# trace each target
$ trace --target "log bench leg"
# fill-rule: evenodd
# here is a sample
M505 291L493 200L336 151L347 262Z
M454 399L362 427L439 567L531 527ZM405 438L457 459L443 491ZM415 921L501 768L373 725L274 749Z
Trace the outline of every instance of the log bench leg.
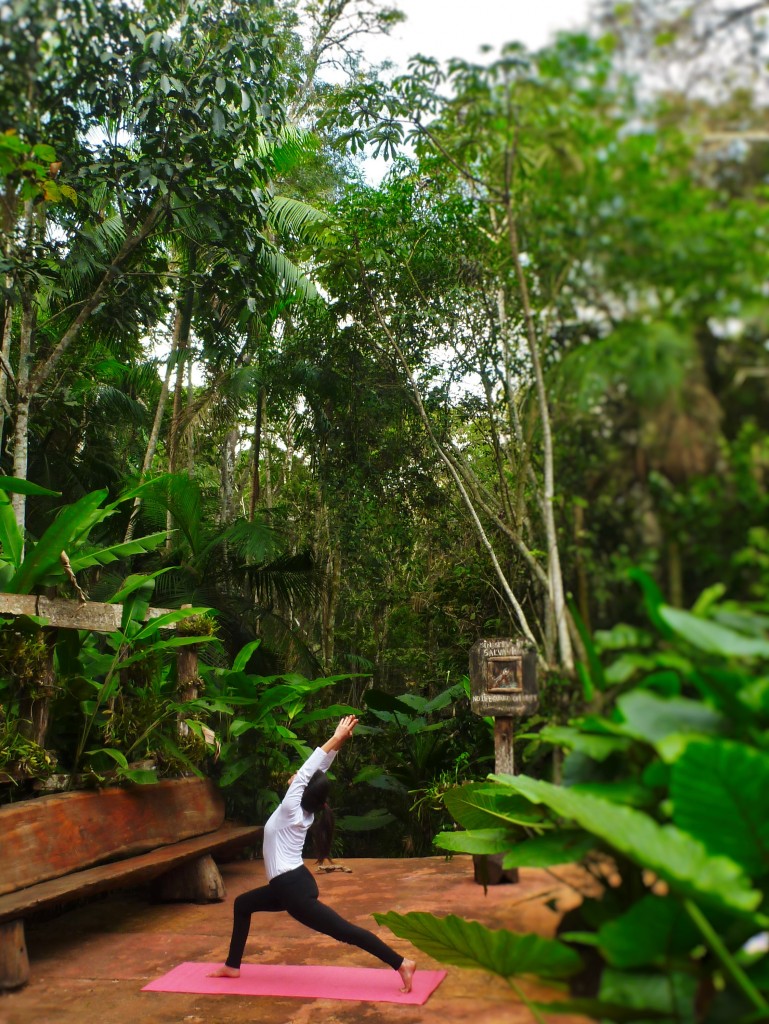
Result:
M25 939L23 919L0 924L0 991L18 988L26 984L29 978L29 963Z
M158 901L183 901L205 903L225 900L226 892L223 880L218 868L211 855L207 854L195 860L185 863L161 876L154 884L153 895Z

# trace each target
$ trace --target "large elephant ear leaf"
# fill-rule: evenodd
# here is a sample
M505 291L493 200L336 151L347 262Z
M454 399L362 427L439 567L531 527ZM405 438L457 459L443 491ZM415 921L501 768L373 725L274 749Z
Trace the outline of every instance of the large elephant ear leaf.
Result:
M769 640L762 637L747 636L734 630L721 625L710 619L705 619L680 609L669 607L662 607L659 613L666 624L680 637L699 650L722 657L744 659L769 657Z
M650 692L638 689L627 693L618 700L617 705L623 720L623 731L636 738L654 744L671 734L693 734L710 735L725 729L728 723L725 717L702 702L683 698L664 698Z
M373 914L379 924L385 925L398 937L405 939L436 960L464 968L485 969L505 979L520 975L535 975L546 978L563 978L577 973L582 967L581 957L571 948L556 940L543 938L535 934L519 934L503 929L496 930L490 929L477 922L465 920L454 915L438 917L423 912L401 913Z
M672 899L649 895L636 903L625 913L601 926L598 931L599 946L611 966L623 969L629 969L653 965L660 960L687 954L701 939L700 934L686 913L681 903Z
M753 878L769 874L769 755L740 743L724 741L691 742L673 765L670 790L674 808L673 819L676 825L695 836L713 853L728 856L741 865Z
M484 855L492 855L506 852L515 842L515 838L505 829L477 829L438 833L433 842L439 848L456 852Z
M444 803L456 821L466 829L485 829L516 825L544 824L542 812L533 807L531 803L523 797L519 797L489 783L471 783L448 790L444 795Z
M528 867L547 867L581 861L593 850L600 845L592 835L581 830L561 829L541 836L537 836L517 843L507 852L503 861L503 868Z
M761 893L750 887L750 881L738 864L726 857L711 855L704 845L687 833L671 825L662 826L643 812L525 776L493 776L505 786L534 802L544 804L563 818L574 822L641 866L655 872L680 895L704 901L712 906L750 913L761 903Z

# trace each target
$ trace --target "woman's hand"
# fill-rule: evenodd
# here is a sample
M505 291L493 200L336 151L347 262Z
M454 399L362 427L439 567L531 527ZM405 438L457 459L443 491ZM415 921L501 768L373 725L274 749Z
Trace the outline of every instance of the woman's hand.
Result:
M334 736L339 739L342 743L351 737L358 722L358 718L353 715L349 715L342 718L336 728Z
M331 739L324 744L322 749L327 752L334 750L339 750L344 743L351 737L358 722L358 718L352 715L342 717Z

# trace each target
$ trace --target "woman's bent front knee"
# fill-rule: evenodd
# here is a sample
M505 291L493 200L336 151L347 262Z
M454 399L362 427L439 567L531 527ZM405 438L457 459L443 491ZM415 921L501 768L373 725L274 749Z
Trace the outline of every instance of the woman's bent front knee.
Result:
M252 911L250 907L251 899L250 900L251 893L243 893L235 898L233 905L233 913L237 916L250 915Z

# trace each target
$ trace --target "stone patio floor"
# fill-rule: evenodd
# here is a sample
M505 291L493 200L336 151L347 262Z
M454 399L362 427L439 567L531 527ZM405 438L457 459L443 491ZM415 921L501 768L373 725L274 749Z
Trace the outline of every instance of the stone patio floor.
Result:
M145 889L116 893L56 915L27 921L27 939L32 975L26 988L0 995L0 1024L252 1024L479 1024L534 1024L531 1015L503 980L484 972L447 966L448 976L423 1006L316 999L211 996L142 992L142 986L185 960L222 962L229 942L232 897L265 881L262 861L239 861L221 865L228 898L220 904L152 904ZM353 872L317 876L322 898L345 917L376 932L397 949L414 957L422 968L444 967L377 925L370 913L428 911L441 915L451 913L495 927L552 936L561 913L580 902L569 882L579 880L568 868L555 869L562 882L543 870L523 869L520 882L484 888L474 882L471 858L461 855L449 860L439 857L412 859L359 859L343 861ZM366 953L305 929L285 914L255 917L244 962L378 966ZM558 998L559 991L532 982L523 984L528 995L547 1000ZM586 1018L561 1014L548 1019L555 1024L585 1024Z

